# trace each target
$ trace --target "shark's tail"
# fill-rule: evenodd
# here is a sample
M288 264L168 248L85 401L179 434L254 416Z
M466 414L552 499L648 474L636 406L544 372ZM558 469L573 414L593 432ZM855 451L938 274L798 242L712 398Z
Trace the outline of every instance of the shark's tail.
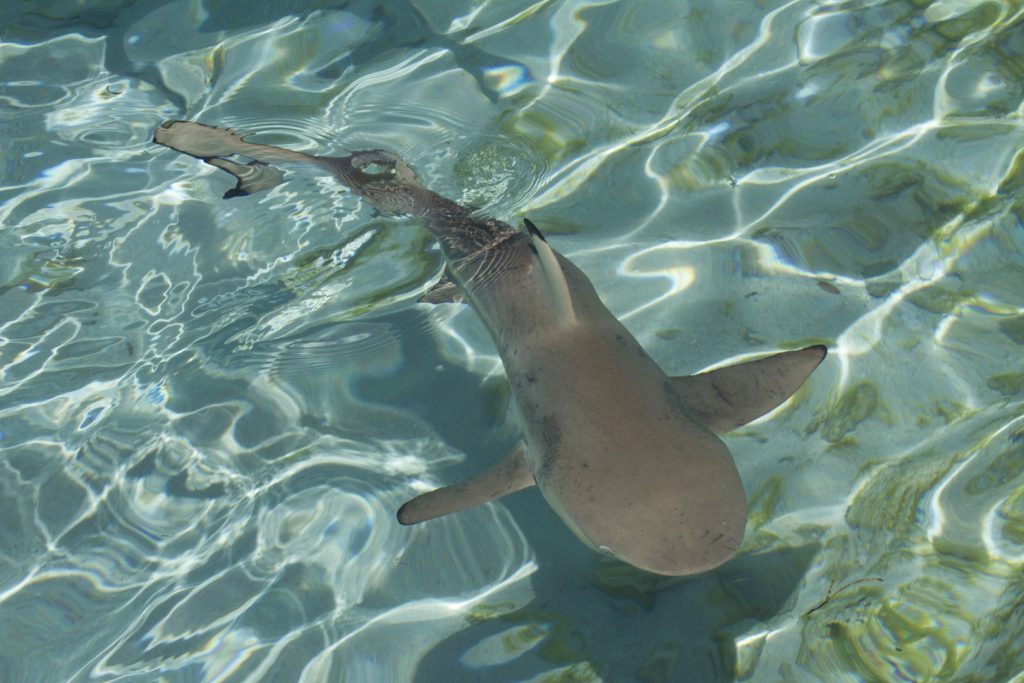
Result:
M167 121L155 130L154 139L156 143L207 162L231 174L237 181L236 187L226 193L224 197L242 196L271 188L283 182L284 173L272 164L288 163L308 164L329 172L345 185L370 200L378 209L397 214L417 214L433 200L433 194L420 184L412 168L396 155L380 150L359 151L345 157L329 157L312 155L271 145L247 142L245 133L188 121ZM250 163L238 163L228 157L239 156L251 159Z

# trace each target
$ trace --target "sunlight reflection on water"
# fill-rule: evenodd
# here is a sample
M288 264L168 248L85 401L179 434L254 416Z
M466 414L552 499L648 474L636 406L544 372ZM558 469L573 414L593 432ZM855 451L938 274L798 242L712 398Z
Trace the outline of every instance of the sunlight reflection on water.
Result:
M342 10L192 1L51 3L9 21L0 54L4 130L0 200L0 677L4 680L543 680L1008 680L1022 673L1024 530L1020 347L1024 342L1024 213L1024 14L1013 2L785 3L774 7L567 2L354 4ZM173 117L234 126L265 142L328 155L379 147L404 156L432 189L506 220L529 216L587 273L604 299L669 374L683 374L772 350L827 342L831 356L790 404L728 437L747 489L751 515L741 556L716 571L684 581L648 575L582 548L533 491L419 527L399 527L394 510L415 492L465 479L504 454L519 437L500 365L484 328L468 308L415 304L444 269L427 234L404 219L376 215L329 180L296 173L267 195L220 201L230 183L207 166L152 146L153 128Z

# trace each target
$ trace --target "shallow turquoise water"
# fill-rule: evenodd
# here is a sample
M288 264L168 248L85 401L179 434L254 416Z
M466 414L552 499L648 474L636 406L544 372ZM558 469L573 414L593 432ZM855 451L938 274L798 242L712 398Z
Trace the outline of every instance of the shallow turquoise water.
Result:
M1024 360L1024 14L1018 2L946 2L790 3L521 2L353 4L177 2L9 3L0 22L0 151L0 681L511 681L515 680L1024 681ZM377 146L404 156L432 189L510 221L528 214L589 275L607 303L670 374L684 374L753 354L825 341L831 356L787 407L728 436L752 505L740 557L700 578L666 580L587 551L533 491L415 528L397 526L393 511L412 494L480 472L517 441L518 431L494 348L471 309L415 303L442 271L440 255L416 224L375 213L327 179L297 175L267 195L221 201L232 182L213 168L150 144L153 128L171 117L235 126L262 140L324 154Z

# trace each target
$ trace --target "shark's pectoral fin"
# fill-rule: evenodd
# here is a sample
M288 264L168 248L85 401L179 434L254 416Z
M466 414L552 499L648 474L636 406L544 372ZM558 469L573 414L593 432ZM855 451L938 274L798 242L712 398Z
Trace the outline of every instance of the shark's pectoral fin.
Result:
M491 501L535 484L532 473L525 459L525 445L521 442L490 470L464 483L446 487L423 494L405 503L398 511L397 516L400 523L406 525L413 524L470 508Z
M417 299L418 302L423 303L437 304L444 303L460 303L464 301L464 296L457 286L450 278L446 271L440 280L433 285L430 289Z
M826 356L826 347L817 345L798 350L786 352L753 361L740 363L692 376L671 378L672 386L687 407L715 433L724 434L769 412L787 400L803 383Z
M226 159L216 158L206 159L206 162L231 174L237 179L236 187L226 192L224 198L243 196L275 187L284 181L284 173L279 169L261 162L255 161L248 164L241 164Z

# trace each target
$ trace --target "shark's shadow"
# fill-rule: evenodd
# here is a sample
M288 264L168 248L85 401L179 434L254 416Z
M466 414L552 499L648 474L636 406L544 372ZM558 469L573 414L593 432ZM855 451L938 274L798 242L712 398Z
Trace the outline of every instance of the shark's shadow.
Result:
M421 659L414 680L421 683L443 680L494 682L529 679L542 673L565 670L569 680L590 680L591 673L610 681L701 681L705 683L736 680L736 637L757 632L761 625L784 610L820 548L815 545L741 556L713 571L685 579L655 576L588 550L563 526L534 489L504 500L520 523L535 550L539 567L531 579L535 598L524 607L490 618L474 620L438 644Z

